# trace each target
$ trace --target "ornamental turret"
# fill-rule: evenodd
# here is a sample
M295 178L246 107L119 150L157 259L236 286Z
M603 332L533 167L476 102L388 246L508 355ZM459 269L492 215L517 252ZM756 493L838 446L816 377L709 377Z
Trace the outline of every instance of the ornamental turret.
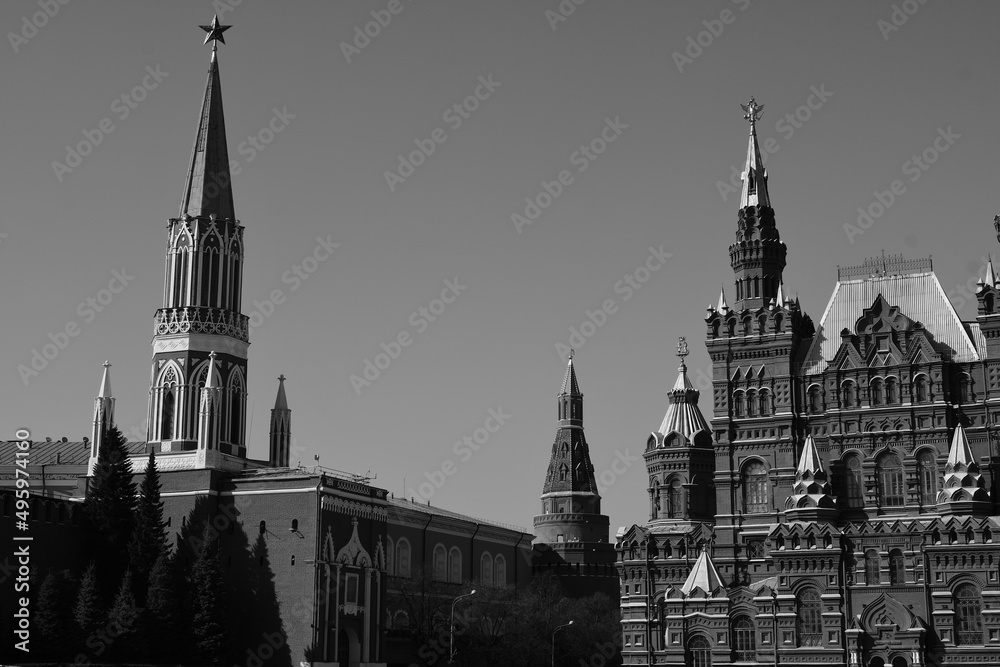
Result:
M985 481L980 472L980 468L971 449L963 426L958 424L953 435L943 478L943 485L937 496L937 510L943 515L970 515L987 516L991 510L990 496L985 487Z
M836 521L838 514L836 499L832 494L832 487L813 437L810 433L806 438L797 464L792 494L785 503L786 516L789 521L809 521L832 522Z

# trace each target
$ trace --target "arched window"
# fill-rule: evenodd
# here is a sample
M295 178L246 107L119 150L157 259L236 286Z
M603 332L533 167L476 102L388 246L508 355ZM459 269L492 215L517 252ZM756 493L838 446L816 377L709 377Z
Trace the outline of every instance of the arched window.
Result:
M914 380L914 400L918 403L922 403L928 401L928 385L926 376L922 375L918 375Z
M732 337L735 336L736 330L736 319L732 318L727 321L727 330L728 336Z
M744 468L743 476L744 504L744 512L748 514L767 512L770 506L770 501L768 489L768 471L763 462L754 460Z
M395 552L393 540L388 537L387 542L388 547L386 551L387 561L387 574L391 575L395 575Z
M749 316L745 316L742 321L742 331L743 335L747 336L752 333L752 318Z
M489 586L493 584L493 560L489 553L483 553L481 557L480 568L480 577L483 584Z
M569 469L567 465L564 463L560 465L559 472L559 481L566 481L568 475Z
M506 586L507 582L506 573L506 567L505 558L501 555L498 554L494 559L494 567L493 580L495 585L500 586Z
M815 384L810 386L807 393L808 395L807 400L809 413L813 414L817 414L821 412L820 391L820 386Z
M752 418L757 416L757 395L755 391L751 390L746 393L747 416Z
M868 585L880 584L881 556L877 550L872 549L865 552L864 560L865 566L865 583Z
M688 642L688 657L687 664L693 667L711 667L712 663L711 645L708 639L702 635L692 635Z
M955 602L955 619L956 645L983 645L983 632L981 612L981 598L979 590L971 583L959 585L954 594Z
M992 314L994 307L994 298L992 294L987 294L984 298L984 309L986 314Z
M448 568L449 576L448 581L455 583L461 583L462 579L462 561L461 554L457 547L452 547L448 555Z
M743 418L744 414L744 393L741 391L736 391L733 395L733 409L734 417L739 418Z
M855 385L852 381L845 381L842 385L842 407L847 408L851 408L856 406L856 397L857 395Z
M892 453L885 453L876 461L879 504L883 507L898 507L904 505L903 467L900 458Z
M167 388L163 395L161 413L161 427L160 432L161 436L161 440L171 440L173 437L173 433L175 406L175 398L173 388Z
M238 445L243 442L242 436L243 422L243 397L242 384L238 379L230 389L230 410L229 441L234 444Z
M766 416L770 415L770 395L767 390L763 390L760 392L759 403L759 412L760 416Z
M936 497L938 489L938 473L935 454L932 450L924 449L918 455L917 459L919 491L921 504L925 506L933 506L936 502Z
M433 549L432 560L434 580L443 582L448 580L447 553L443 545L439 544Z
M883 384L881 379L875 377L869 384L870 401L872 406L879 406L883 404Z
M955 400L961 404L968 404L971 400L971 380L967 374L962 373L957 378L955 384Z
M896 404L899 402L898 389L896 378L888 377L885 382L886 403L890 405Z
M675 478L670 484L667 500L667 518L683 518L682 492L682 484L680 480Z
M756 630L753 622L748 616L740 616L734 620L732 627L732 636L733 658L736 661L745 661L754 662L757 660L755 643L755 636Z
M863 480L863 474L861 458L855 454L851 454L846 457L844 461L845 466L844 477L844 497L847 507L851 509L860 509L864 507Z
M766 331L766 322L767 324L766 316L761 315L758 320L758 334L763 335Z
M395 546L396 552L395 562L396 572L397 576L410 577L410 546L408 542L405 538L400 538Z
M822 605L819 593L813 588L804 588L797 597L797 630L799 646L822 646Z
M889 574L890 584L901 584L905 583L905 575L904 560L902 552L898 549L889 550Z

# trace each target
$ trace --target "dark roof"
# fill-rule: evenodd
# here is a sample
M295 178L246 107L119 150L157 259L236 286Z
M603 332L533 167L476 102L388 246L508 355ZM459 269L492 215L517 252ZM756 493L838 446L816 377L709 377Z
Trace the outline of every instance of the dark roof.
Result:
M89 460L90 442L54 440L50 441L32 441L29 451L29 465L41 465L56 464L58 454L59 464L86 466ZM17 441L0 441L0 465L11 465L15 459L15 452L19 451L16 446ZM143 454L146 450L147 442L126 442L128 454Z
M462 514L424 503L419 503L401 498L390 497L388 501L390 505L401 508L432 515L456 519L472 523L482 524L522 533L527 534L532 534L520 526L482 519Z

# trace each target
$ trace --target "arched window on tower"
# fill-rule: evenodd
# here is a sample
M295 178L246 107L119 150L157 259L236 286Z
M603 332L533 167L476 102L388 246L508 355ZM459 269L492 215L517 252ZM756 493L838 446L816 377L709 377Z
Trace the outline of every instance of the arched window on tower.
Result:
M883 403L883 384L881 378L875 378L870 381L869 386L870 402L873 407L881 406Z
M743 418L744 414L744 393L738 390L733 393L733 413L735 418Z
M752 418L757 416L757 409L758 405L757 400L757 393L753 390L751 390L746 393L746 398L747 416Z
M936 504L936 497L938 490L938 472L936 462L936 456L934 451L930 449L924 449L917 455L918 481L921 504L925 506L932 506Z
M885 386L886 404L891 405L898 404L899 400L898 384L896 378L890 377L885 380Z
M925 375L921 374L916 376L914 379L914 398L915 402L920 403L926 402L928 400L929 390L927 379Z
M760 284L759 277L755 276L753 278L753 292L755 298L759 298L760 294Z
M876 469L879 503L881 507L898 507L904 505L905 495L903 480L903 469L901 460L896 454L888 452L879 457L876 463Z
M877 550L871 549L865 552L864 560L865 566L865 581L866 585L880 584L881 556Z
M174 387L166 387L163 391L161 413L161 426L160 430L161 440L171 440L174 435L175 403Z
M682 492L682 482L675 477L670 484L667 501L667 518L683 518Z
M766 389L760 390L759 399L759 412L760 416L768 416L771 414L770 393Z
M568 476L569 470L568 466L564 463L560 465L559 472L559 481L566 481Z
M904 559L902 551L898 549L889 550L889 574L890 584L901 584L905 583L905 572Z
M753 460L744 467L742 478L743 486L744 514L766 513L770 507L770 501L768 485L768 472L764 463L758 460Z
M752 331L752 319L749 315L744 317L742 321L742 333L745 337L751 335Z
M967 583L959 586L954 593L956 644L961 645L983 645L983 631L981 611L981 595L975 584Z
M822 646L822 605L820 595L816 589L810 587L802 590L797 597L797 612L796 617L798 640L798 646Z
M736 661L756 662L757 658L755 645L756 631L753 621L748 616L739 616L734 621L732 625L732 636L733 658Z

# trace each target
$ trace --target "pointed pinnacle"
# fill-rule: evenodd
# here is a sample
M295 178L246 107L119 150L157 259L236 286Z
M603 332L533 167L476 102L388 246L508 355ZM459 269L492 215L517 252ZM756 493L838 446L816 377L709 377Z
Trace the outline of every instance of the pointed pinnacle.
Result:
M112 398L112 393L110 377L110 368L111 364L106 360L103 365L104 369L99 394L99 398Z

